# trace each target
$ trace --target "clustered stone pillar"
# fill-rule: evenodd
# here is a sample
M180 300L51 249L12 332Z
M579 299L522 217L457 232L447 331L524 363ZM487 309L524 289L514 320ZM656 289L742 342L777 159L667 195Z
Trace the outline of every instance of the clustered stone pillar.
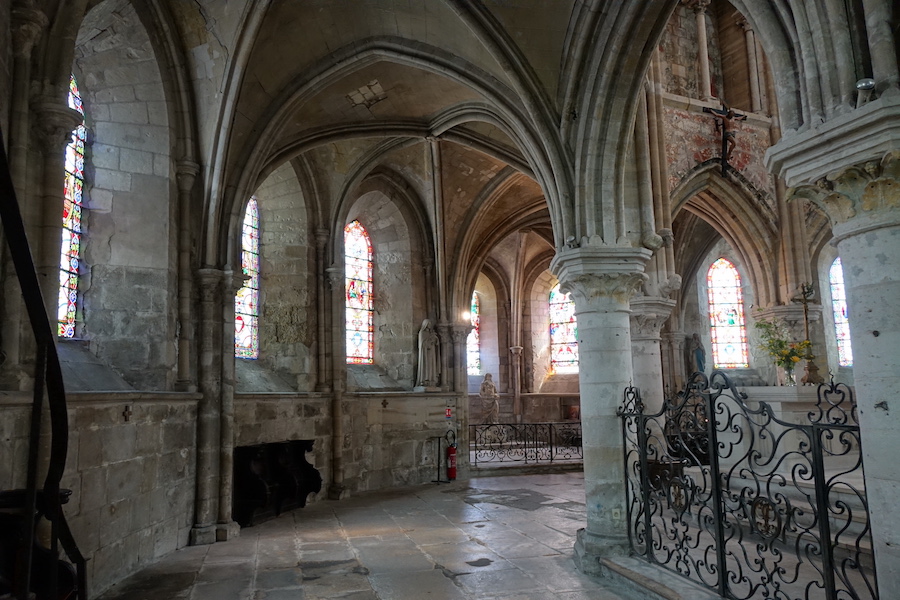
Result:
M245 283L246 277L242 271L223 273L224 289L223 320L223 343L220 423L219 472L219 487L218 516L216 530L216 541L226 541L239 535L240 528L232 517L234 482L233 458L234 448L234 403L235 381L235 358L233 350L235 331L235 305L233 298Z
M331 390L328 375L330 371L328 367L328 357L326 335L326 329L327 315L331 312L326 310L330 305L328 298L327 274L325 270L328 235L328 231L322 227L315 230L316 254L316 300L319 317L317 325L316 356L317 356L315 374L316 378L315 391L326 392Z
M220 424L221 401L223 316L222 312L224 271L212 268L203 268L197 272L200 295L200 317L199 384L201 395L198 405L197 424L196 491L194 524L190 539L192 545L210 544L216 542L219 494L221 423Z
M522 354L523 346L514 346L509 348L512 357L511 372L511 380L513 396L513 409L514 421L517 423L522 423L524 419L521 392L522 394L522 379L521 372Z
M631 300L631 327L632 357L634 373L634 385L640 389L645 408L645 413L655 413L660 411L663 405L664 393L660 342L661 338L660 333L662 326L669 317L676 302L669 299L641 296Z
M332 431L331 462L331 480L327 493L329 500L343 500L350 494L344 484L344 421L343 398L347 378L346 362L339 357L345 356L345 346L343 314L343 303L345 284L343 268L333 266L326 269L328 286L331 293L332 335L331 411Z
M897 433L900 429L900 286L900 151L893 151L882 158L851 167L820 181L817 185L800 188L795 193L816 202L832 219L834 237L844 270L854 362L853 367L865 469L865 489L869 505L872 535L879 586L882 592L893 588L900 579L900 512L897 508L897 496L900 489L900 463L892 458L896 453Z
M178 355L176 387L183 391L196 391L196 385L190 368L194 350L192 302L193 288L191 251L192 247L191 230L191 194L196 177L199 173L199 166L196 162L183 158L176 163L176 177L178 189L179 213L179 256L178 260L179 282L178 297L179 301L178 312Z
M588 248L568 249L556 255L550 267L561 283L561 290L570 294L575 303L578 322L579 372L584 458L585 493L588 499L586 528L579 531L575 551L576 562L582 571L589 574L600 574L599 558L624 554L627 550L627 529L621 427L616 411L622 401L624 390L632 382L632 362L629 310L630 298L646 278L642 271L651 251L641 248Z

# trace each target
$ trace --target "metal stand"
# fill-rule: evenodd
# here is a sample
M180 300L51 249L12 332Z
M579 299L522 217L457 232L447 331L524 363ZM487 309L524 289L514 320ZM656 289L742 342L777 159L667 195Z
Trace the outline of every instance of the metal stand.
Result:
M435 443L436 463L437 472L435 480L432 480L432 483L450 483L450 479L441 479L442 473L441 469L443 452L443 445L441 440L443 440L445 436L434 436L430 439L433 439Z

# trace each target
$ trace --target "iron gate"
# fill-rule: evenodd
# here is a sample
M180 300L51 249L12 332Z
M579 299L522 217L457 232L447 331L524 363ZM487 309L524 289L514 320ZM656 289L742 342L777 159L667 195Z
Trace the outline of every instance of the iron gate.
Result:
M762 598L817 600L878 599L860 448L860 435L852 392L846 385L830 383L819 386L816 403L801 424L787 421L767 403L750 401L720 370L708 377L696 372L684 390L666 398L663 407L654 414L646 414L637 388L628 388L619 414L622 418L630 542L633 553L715 590L723 597L738 600Z

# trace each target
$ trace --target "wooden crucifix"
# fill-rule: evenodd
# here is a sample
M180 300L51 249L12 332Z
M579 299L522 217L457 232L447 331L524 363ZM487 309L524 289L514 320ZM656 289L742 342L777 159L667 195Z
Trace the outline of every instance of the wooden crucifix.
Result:
M813 301L814 289L811 283L802 282L799 287L799 293L791 301L802 304L803 308L804 322L804 330L805 340L809 341L810 334L809 329L809 313L808 306ZM824 379L819 374L819 368L814 362L810 347L807 351L806 364L806 372L800 382L804 385L815 385L824 383Z
M722 175L726 174L730 159L736 144L735 131L729 129L731 121L741 121L746 119L747 115L737 113L732 109L723 103L723 108L719 109L715 109L707 107L703 107L703 112L709 114L717 120L716 125L716 129L721 131L721 147L720 156Z

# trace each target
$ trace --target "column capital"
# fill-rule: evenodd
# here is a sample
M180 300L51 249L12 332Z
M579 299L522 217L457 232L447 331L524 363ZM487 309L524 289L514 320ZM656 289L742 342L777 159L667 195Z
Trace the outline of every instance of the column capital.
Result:
M672 310L676 304L676 301L666 298L643 296L639 296L632 299L630 304L631 312L631 333L633 341L659 341L661 337L660 333L663 325L669 318Z
M200 268L196 273L201 300L203 302L214 302L221 290L225 279L225 271L214 268Z
M561 284L562 291L572 294L576 304L589 303L600 298L609 298L626 305L633 295L648 278L644 271L644 267L652 255L650 250L642 248L593 247L589 246L564 250L556 255L550 265L550 271L556 274Z
M62 156L63 149L74 129L83 122L83 117L80 113L55 99L40 98L32 103L38 117L33 121L33 128L40 141L42 151L46 154L50 154Z
M190 192L193 186L196 177L200 171L200 165L191 159L181 159L176 162L176 179L179 192L184 193Z
M249 280L250 276L245 274L241 269L237 271L231 271L223 272L224 290L231 295L235 295Z
M746 18L740 17L735 23L746 33L753 33L753 28L749 22Z
M464 343L466 340L473 327L470 323L465 324L455 324L450 327L450 334L454 343Z
M815 184L798 186L789 191L789 198L804 198L822 209L830 219L836 241L871 230L900 225L900 150L894 150L883 155L880 160L876 159L853 165L819 179Z
M316 246L318 250L324 249L327 243L329 237L329 233L327 229L319 227L321 228L316 228L314 233Z
M682 4L689 8L693 9L695 13L700 13L705 12L708 7L710 3L710 0L682 0Z
M326 281L330 289L341 289L344 284L343 268L334 266L325 269Z
M37 8L33 0L20 0L15 2L11 14L12 49L15 55L22 57L29 57L33 46L42 32L47 26L49 21L45 13Z

